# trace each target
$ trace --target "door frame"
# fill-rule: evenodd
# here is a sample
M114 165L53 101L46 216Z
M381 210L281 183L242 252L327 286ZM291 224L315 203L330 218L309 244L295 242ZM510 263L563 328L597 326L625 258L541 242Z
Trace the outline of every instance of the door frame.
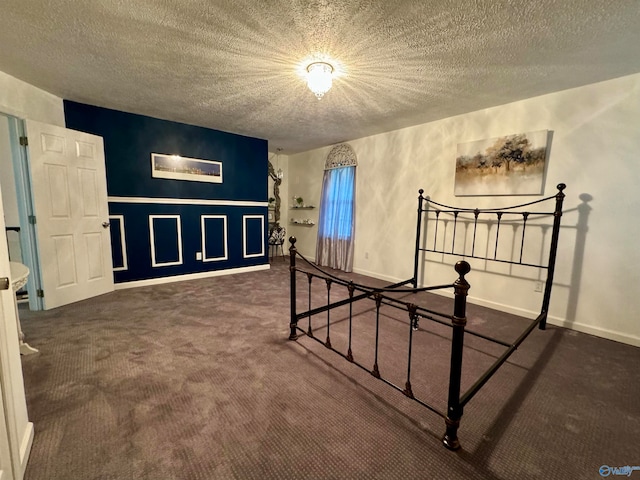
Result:
M21 145L20 138L26 137L26 131L24 120L12 115L0 112L0 115L8 118L10 144L16 190L20 228L20 245L22 253L22 262L31 270L27 282L29 308L34 311L43 310L44 306L42 298L38 296L38 292L42 290L42 283L40 275L40 265L37 248L35 226L28 221L34 215L33 196L31 187L27 145Z
M3 447L1 471L4 480L4 468L8 457L10 464L6 471L10 475L9 480L23 478L31 450L34 436L34 428L33 423L29 421L19 347L17 313L13 288L10 285L8 289L0 291L0 389L2 414L0 418L6 428L0 429L0 434L7 436L0 443ZM7 277L11 280L10 268L6 238L2 237L0 241L0 277ZM4 212L2 199L0 196L0 227L4 228Z

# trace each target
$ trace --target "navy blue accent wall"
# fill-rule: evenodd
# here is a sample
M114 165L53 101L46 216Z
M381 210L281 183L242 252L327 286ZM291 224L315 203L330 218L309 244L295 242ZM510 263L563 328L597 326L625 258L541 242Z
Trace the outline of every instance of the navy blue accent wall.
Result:
M104 140L108 196L113 197L134 197L135 201L112 199L109 203L109 214L124 216L124 227L117 221L112 221L112 248L115 267L122 267L125 252L128 268L114 272L115 283L267 264L268 260L265 241L268 164L266 140L258 139L64 100L66 127L102 136ZM151 153L167 154L222 162L223 183L215 183L153 178L151 168ZM176 220L171 218L152 219L155 240L152 244L150 215L180 216L180 243L176 235ZM205 220L204 246L201 215L220 215L226 217L226 259L223 228L225 224L222 219ZM156 263L178 263L177 247L181 247L182 261L179 265L152 266L152 247ZM146 199L180 199L183 204L161 203L144 203ZM204 261L195 257L204 250L211 260ZM222 201L225 205L202 205L208 200ZM125 244L123 253L120 234L120 228L124 228ZM262 216L262 225L251 216Z

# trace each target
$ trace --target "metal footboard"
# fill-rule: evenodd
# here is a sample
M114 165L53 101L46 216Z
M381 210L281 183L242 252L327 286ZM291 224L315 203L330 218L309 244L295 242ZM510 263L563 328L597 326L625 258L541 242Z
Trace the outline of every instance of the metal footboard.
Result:
M382 287L372 287L345 280L326 272L310 262L296 250L296 237L290 237L290 254L291 310L290 331L289 340L296 340L300 333L314 340L398 391L445 419L446 429L443 441L447 447L455 449L459 448L457 432L462 411L460 400L460 383L464 337L466 321L466 298L469 285L464 277L470 270L469 264L465 261L458 262L455 267L458 277L455 283L421 288L401 288L411 283L412 279ZM412 349L415 332L418 328L418 322L423 319L453 328L453 334L450 365L449 395L447 411L443 412L433 405L414 395L411 382L412 364ZM408 317L406 378L404 386L397 385L381 375L378 363L378 354L381 342L380 333L380 309L382 305L405 311ZM375 333L373 365L370 367L355 359L352 351L353 329L353 306L355 302L369 300L375 305ZM440 312L393 297L391 293L414 293L452 288L455 296L453 313ZM331 310L349 305L348 324L348 337L346 353L333 347L331 340ZM298 274L305 275L307 282L308 308L302 312L297 312ZM326 305L311 308L311 292L314 281L322 288L326 289ZM311 317L326 313L326 336L320 339L312 330ZM331 290L333 286L345 287L349 297L331 302ZM305 269L297 267L297 259L304 263ZM486 339L486 336L477 332L467 332ZM298 324L307 319L306 330Z

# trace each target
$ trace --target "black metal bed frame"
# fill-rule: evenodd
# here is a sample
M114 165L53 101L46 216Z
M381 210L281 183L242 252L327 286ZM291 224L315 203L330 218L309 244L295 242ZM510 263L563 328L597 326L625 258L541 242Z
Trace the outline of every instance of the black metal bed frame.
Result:
M565 184L559 184L557 195L514 206L490 209L473 209L452 207L435 202L423 196L424 190L419 190L414 266L414 273L411 279L382 287L372 287L345 280L321 269L309 261L296 250L296 237L290 237L290 340L296 340L299 332L313 339L435 413L444 418L446 429L442 440L444 445L451 450L459 450L460 444L457 433L465 405L470 401L536 327L545 330L553 281L563 203ZM459 260L454 266L459 277L451 284L440 285L417 288L420 252L429 252L531 267L547 271L542 306L539 314L513 343L509 343L466 328L466 298L470 286L465 277L472 269L466 260ZM411 369L413 334L422 318L450 327L452 331L447 410L443 412L414 396L411 385ZM378 366L380 309L383 304L406 311L409 317L407 370L404 388L393 383L381 376ZM355 360L351 351L352 340L353 302L369 298L375 302L376 322L374 363L371 370ZM462 362L465 333L469 334L506 347L505 351L481 377L465 392L461 395ZM523 255L527 222L534 217L546 217L553 216L553 222L547 263L523 262ZM453 314L439 312L387 295L391 293L416 293L453 288L454 298ZM517 260L498 257L498 246L501 224L514 222L521 219L520 251ZM346 354L332 347L330 336L331 309L349 305L348 330L348 348ZM492 256L476 254L476 236L479 222L483 222L487 217L488 233L495 224L495 245ZM456 229L460 222L473 225L471 254L456 253ZM308 282L308 310L297 313L297 287L296 276L298 272L306 274ZM327 304L311 309L311 288L314 277L323 280L327 290ZM326 332L325 341L314 336L311 324L311 317L327 311ZM438 249L438 226L444 221L453 223L451 238L451 249L444 249L444 236ZM331 303L330 292L333 283L347 288L348 298ZM423 225L430 216L435 222L433 240L431 244L423 233ZM530 207L555 199L555 208L553 212L532 211ZM305 271L295 265L298 256L310 269ZM306 331L298 326L298 321L308 317L308 327ZM410 284L411 288L401 288ZM505 220L510 217L516 220Z

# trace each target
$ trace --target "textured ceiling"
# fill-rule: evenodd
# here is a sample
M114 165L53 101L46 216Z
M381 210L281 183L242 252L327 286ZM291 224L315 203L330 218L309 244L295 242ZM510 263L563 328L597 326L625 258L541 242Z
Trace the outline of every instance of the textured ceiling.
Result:
M285 153L294 153L564 89L640 72L640 0L417 0L413 1L191 0L2 0L0 7L0 70L65 99L267 139L271 151L281 147ZM298 74L313 59L329 59L339 72L332 89L318 102Z

